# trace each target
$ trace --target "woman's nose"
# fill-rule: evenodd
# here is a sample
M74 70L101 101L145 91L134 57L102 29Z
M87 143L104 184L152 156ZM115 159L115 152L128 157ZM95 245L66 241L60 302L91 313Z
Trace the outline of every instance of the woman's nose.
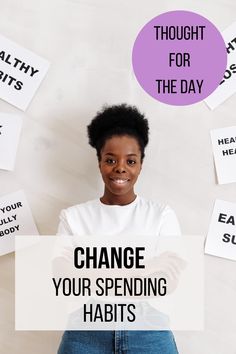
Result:
M117 162L117 163L115 167L115 171L118 173L125 173L126 172L124 163L121 161L122 162Z

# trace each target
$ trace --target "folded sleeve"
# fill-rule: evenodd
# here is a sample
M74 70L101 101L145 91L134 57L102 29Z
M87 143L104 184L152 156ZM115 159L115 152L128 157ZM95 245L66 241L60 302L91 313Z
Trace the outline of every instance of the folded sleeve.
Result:
M175 213L169 206L166 206L164 210L163 211L161 220L160 231L160 235L163 236L179 236L181 235L181 231L180 227L179 222Z
M73 235L73 233L69 224L68 218L66 212L66 210L62 210L60 214L59 220L60 219L58 227L57 233L56 235L58 236Z
M55 269L55 262L58 258L62 258L65 260L71 260L73 248L73 238L73 234L68 221L67 217L66 210L62 210L59 217L59 223L57 231L56 236L71 236L69 237L58 237L55 243L53 253L54 267Z

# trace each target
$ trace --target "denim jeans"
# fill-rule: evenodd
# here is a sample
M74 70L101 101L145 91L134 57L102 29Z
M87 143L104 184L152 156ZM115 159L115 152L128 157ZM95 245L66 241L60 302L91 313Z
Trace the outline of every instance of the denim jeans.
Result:
M61 343L57 354L178 354L178 352L173 335L171 331L66 331L63 335Z

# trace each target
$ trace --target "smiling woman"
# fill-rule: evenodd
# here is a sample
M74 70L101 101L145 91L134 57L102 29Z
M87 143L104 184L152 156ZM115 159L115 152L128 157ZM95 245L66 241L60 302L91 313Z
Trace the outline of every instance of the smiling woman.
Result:
M99 112L88 127L89 143L96 149L99 162L99 167L104 183L104 194L101 200L104 204L123 205L129 204L134 200L136 196L134 192L134 185L140 173L144 156L144 150L148 142L148 133L149 129L147 119L134 107L128 106L124 105L107 107L103 111Z
M149 201L135 194L134 187L141 171L145 148L148 142L148 122L144 115L139 112L137 108L124 104L103 108L91 122L88 127L89 144L96 149L100 172L104 182L104 191L102 197L85 203L73 206L61 212L58 234L63 235L77 235L81 236L96 235L122 236L127 235L141 235L145 237L164 235L180 235L180 229L176 215L170 207L157 202ZM65 331L58 354L94 353L99 354L126 353L135 354L139 353L146 354L174 354L178 353L172 331L133 331L78 331Z
M122 205L131 203L135 199L134 186L141 170L141 152L137 140L130 136L114 136L108 139L102 149L101 149L99 165L100 170L105 186L104 194L100 201L106 204L113 204Z

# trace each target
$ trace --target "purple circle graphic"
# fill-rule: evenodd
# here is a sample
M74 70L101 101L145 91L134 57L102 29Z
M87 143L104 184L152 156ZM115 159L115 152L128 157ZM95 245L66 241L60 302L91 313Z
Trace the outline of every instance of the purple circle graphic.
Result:
M188 11L170 11L162 14L154 18L144 26L138 35L134 43L132 57L133 67L137 80L145 91L157 100L170 105L189 105L201 101L211 94L218 86L224 75L227 64L227 55L225 43L222 36L216 27L206 18L198 14Z

